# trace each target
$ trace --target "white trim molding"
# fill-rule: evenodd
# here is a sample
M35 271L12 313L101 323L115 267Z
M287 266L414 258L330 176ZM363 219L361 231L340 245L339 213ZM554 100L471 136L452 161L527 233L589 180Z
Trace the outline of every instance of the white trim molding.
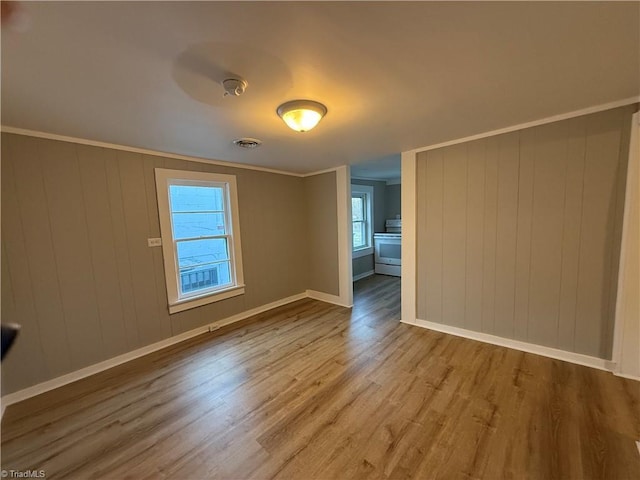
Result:
M374 270L370 270L357 275L353 276L353 282L366 278L375 274L375 272Z
M160 224L169 313L175 313L240 295L245 294L237 188L236 175L155 168L156 189ZM173 216L169 189L174 186L185 187L213 188L222 191L221 205L216 208L222 208L224 231L216 235L200 236L200 239L220 239L225 242L228 259L229 283L224 287L212 287L197 290L190 294L181 292L177 245L181 241L190 239L174 239Z
M637 260L640 256L640 247L638 243L639 231L639 224L638 213L640 202L640 112L635 112L632 117L623 220L623 226L619 264L614 330L613 352L612 357L616 365L614 373L619 376L640 380L640 319L638 313L640 309L640 294L638 290L640 267Z
M401 153L401 218L403 218L401 252L402 259L401 266L401 318L405 321L410 322L416 319L417 315L416 311L417 265L416 251L417 243L417 216L416 155L415 151Z
M614 363L611 369L613 374L616 376L640 382L640 376L638 376L622 373L616 369L616 364Z
M334 172L338 170L338 169L343 167L338 166L340 167L332 167L325 169L306 173L302 174L299 174L299 176L304 178L322 174Z
M111 368L170 346L199 335L216 330L224 326L232 324L272 309L303 299L310 297L308 293L304 292L269 303L231 316L171 337L112 358L69 373L1 397L1 410L4 414L5 407L82 379Z
M374 250L373 246L372 246L353 251L352 252L352 259L360 258L366 256L372 255L374 254Z
M356 176L352 175L350 180L363 181L384 183L388 182L386 178L374 178L370 177Z
M351 197L350 166L342 166L336 169L337 214L338 251L339 285L339 301L342 306L353 307L352 258L352 237L351 214Z
M306 290L307 297L312 299L321 301L327 303L329 303L346 308L350 308L354 305L344 303L340 296L330 294L314 290Z
M589 367L607 371L611 371L613 366L611 361L577 353L557 349L521 341L509 339L484 333L469 330L420 319L416 319L414 322L402 321L400 322L452 335L508 348L534 354Z
M2 125L0 128L0 132L19 135L65 142L111 149L147 155L156 156L193 162L209 164L241 169L252 170L298 177L312 176L317 172L305 174L257 166L249 164L237 163L178 154L117 144L68 136Z
M366 246L354 251L351 244L352 252L352 259L374 254L374 245L373 241L374 227L374 211L373 207L375 202L374 187L370 185L351 184L349 198L351 198L349 205L351 208L354 194L362 194L364 202L363 209L365 213L365 218L364 222L365 226L367 241ZM350 224L353 233L353 221L351 220ZM348 215L347 220L352 219L352 215Z
M342 304L341 297L307 289L305 292L284 298L231 316L171 337L112 358L26 388L6 395L0 398L0 419L8 406L90 376L189 339L193 337L217 330L222 327L238 322L267 311L307 298L325 302L348 308L353 305Z
M0 132L19 135L65 142L111 149L149 155L201 163L223 166L227 167L259 171L303 178L336 171L341 167L332 167L321 170L304 173L295 172L264 167L248 164L238 163L179 154L106 142L99 141L51 133L15 127L7 125L0 125Z
M482 133L418 148L409 152L417 153L436 149L489 137L512 132L528 128L556 122L607 110L640 102L640 96L637 96L624 99L561 114L511 126Z

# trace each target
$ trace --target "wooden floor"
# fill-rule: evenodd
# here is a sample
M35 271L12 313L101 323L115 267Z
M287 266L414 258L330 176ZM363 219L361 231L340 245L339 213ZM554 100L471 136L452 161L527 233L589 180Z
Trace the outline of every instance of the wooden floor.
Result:
M48 478L180 479L229 478L351 479L370 478L640 479L640 457L634 441L640 438L640 384L600 371L443 334L399 323L399 278L374 276L356 283L356 306L351 310L307 299L258 316L245 323L196 338L8 408L2 422L2 469L44 469Z

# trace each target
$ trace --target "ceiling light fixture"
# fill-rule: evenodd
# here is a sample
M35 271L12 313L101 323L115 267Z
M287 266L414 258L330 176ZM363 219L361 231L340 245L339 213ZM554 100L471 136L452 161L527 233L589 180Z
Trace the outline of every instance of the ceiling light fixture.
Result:
M320 103L309 100L294 100L283 104L278 107L277 113L290 128L299 132L305 132L314 128L327 112L327 108Z

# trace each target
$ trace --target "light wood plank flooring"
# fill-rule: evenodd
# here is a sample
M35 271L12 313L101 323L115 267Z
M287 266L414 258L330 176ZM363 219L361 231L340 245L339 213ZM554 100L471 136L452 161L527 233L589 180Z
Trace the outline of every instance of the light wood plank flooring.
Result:
M640 479L640 456L633 441L640 438L640 384L600 371L451 336L399 323L399 278L375 276L356 283L356 306L351 310L307 299L257 316L244 323L204 335L7 408L2 424L2 469L45 469L48 478L180 479L221 478L355 479L366 478L395 478Z

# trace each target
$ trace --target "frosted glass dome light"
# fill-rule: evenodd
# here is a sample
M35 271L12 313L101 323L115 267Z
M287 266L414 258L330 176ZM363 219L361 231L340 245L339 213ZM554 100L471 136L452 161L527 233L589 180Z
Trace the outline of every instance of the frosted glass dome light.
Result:
M290 128L299 132L305 132L314 128L327 112L326 107L318 102L307 100L294 100L283 104L278 107L277 113Z

